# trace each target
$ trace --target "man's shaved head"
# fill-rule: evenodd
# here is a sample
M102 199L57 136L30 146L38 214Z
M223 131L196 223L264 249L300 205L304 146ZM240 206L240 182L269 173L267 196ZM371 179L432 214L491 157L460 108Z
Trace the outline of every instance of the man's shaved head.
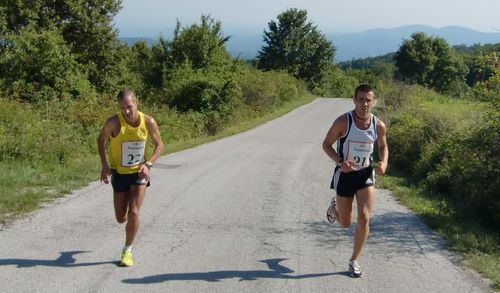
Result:
M136 100L136 98L135 93L131 90L123 90L119 92L117 96L118 101L121 101L125 99L130 97L131 98L134 100Z

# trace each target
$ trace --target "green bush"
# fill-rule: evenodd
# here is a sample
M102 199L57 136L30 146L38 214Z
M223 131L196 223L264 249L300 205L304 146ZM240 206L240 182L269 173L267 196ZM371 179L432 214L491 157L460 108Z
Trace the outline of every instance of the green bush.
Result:
M458 211L474 215L489 225L500 228L500 199L498 195L498 187L500 183L500 170L497 162L494 158L500 153L500 112L496 109L492 109L484 113L483 119L479 120L469 129L465 129L447 138L445 146L435 150L434 156L441 156L441 161L423 182L427 190L446 191Z
M157 107L153 107L150 105L141 105L140 107L141 111L154 117L159 127L164 142L173 142L206 136L204 114L197 112L190 111L183 113L178 112L165 106Z
M350 76L346 74L336 66L329 66L322 74L321 78L318 82L313 84L312 89L313 94L321 96L338 97L352 97L355 88L359 83L358 79L354 76Z
M490 54L483 57L485 63L489 65L487 78L476 83L472 90L472 97L477 100L498 103L500 100L499 92L500 94L500 61L498 56L494 52Z
M391 153L390 156L390 164L399 170L406 172L411 172L412 168L412 162L418 161L425 142L422 140L424 129L424 122L420 119L411 113L405 112L403 113L398 113L390 118L390 134L387 138Z
M240 94L238 87L238 85L233 82L220 83L206 79L201 80L195 80L187 84L177 93L172 102L172 106L182 112L190 110L201 112L215 111L220 113L223 117L229 115L236 104Z
M295 99L306 92L305 87L305 83L296 79L290 75L282 71L271 71L263 72L241 65L237 69L235 75L235 79L242 91L242 100L244 104L250 107L251 111L260 112L280 106L285 102Z
M436 95L420 88L409 88L401 97L397 111L389 110L388 129L388 141L390 149L390 165L408 176L413 182L422 187L432 196L445 199L455 213L467 214L481 222L487 227L495 229L500 227L500 199L496 188L500 183L500 172L495 158L500 151L500 114L498 102L492 101L490 105L474 104L461 100L449 99L444 96ZM385 103L393 103L395 99L390 102L387 98Z
M28 162L41 162L50 161L62 163L79 151L81 144L79 133L78 126L70 121L63 123L59 120L51 118L49 113L34 108L28 104L16 101L1 99L0 114L0 158L2 161L17 160Z
M0 73L4 80L3 89L11 98L19 98L29 101L49 100L54 98L79 97L95 96L93 89L86 77L81 66L76 62L75 57L71 54L69 46L65 44L64 39L57 31L43 31L39 32L32 28L28 27L15 34L7 35L4 41L6 45L0 51Z
M196 80L186 84L177 94L172 101L172 106L182 112L193 111L205 114L205 126L208 134L212 135L221 130L234 110L238 105L241 100L241 91L239 87L235 82L229 81L224 83L220 83L205 79L203 80Z

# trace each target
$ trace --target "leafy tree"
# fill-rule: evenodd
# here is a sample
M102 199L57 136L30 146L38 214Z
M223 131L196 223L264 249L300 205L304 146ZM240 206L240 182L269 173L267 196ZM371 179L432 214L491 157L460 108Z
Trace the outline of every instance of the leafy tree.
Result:
M405 40L394 56L398 70L404 80L412 83L416 83L424 85L428 85L429 77L434 68L434 64L438 60L433 51L432 44L433 39L424 33L416 33L412 35L412 40Z
M395 73L396 69L394 64L392 63L385 62L381 61L375 61L372 66L370 70L377 78L388 81L392 81L394 78Z
M467 68L464 63L462 57L455 52L453 50L443 38L435 38L433 44L434 51L437 58L434 68L430 77L431 79L430 86L440 92L450 91L452 92L463 87L465 84L465 76L467 72Z
M260 69L269 70L284 70L296 77L296 78L303 79L310 83L320 80L324 70L332 63L335 51L334 47L318 29L311 22L307 22L307 10L290 9L278 15L278 22L273 21L269 22L269 30L264 32L264 40L265 44L259 51L257 63Z
M500 55L500 43L495 44L476 44L471 46L461 45L453 47L463 58L469 70L466 79L467 84L471 87L475 86L479 82L483 82L492 77L496 61L498 64L498 57L492 57Z
M415 83L431 87L441 92L453 89L456 85L464 82L464 77L466 72L466 68L461 57L452 50L444 39L439 37L429 37L424 33L421 32L413 34L410 40L405 40L397 52L394 57L398 71L404 81Z
M500 52L500 43L495 43L497 44L475 44L470 46L462 45L457 45L453 46L453 49L459 54L463 57L464 61L467 66L471 66L473 63L475 57L479 54L488 54L494 52Z
M232 62L230 55L226 49L225 44L230 38L222 36L222 28L221 23L206 15L201 15L200 24L194 24L185 28L181 28L180 22L178 22L174 33L174 37L171 44L172 61L177 64L181 64L188 61L191 64L193 69L200 69L207 68L216 69L218 68L223 70L227 68Z
M69 96L80 97L83 89L87 95L92 91L81 65L77 63L68 46L57 31L46 31L38 32L33 28L29 26L21 29L18 34L5 35L4 40L8 45L3 47L0 51L0 74L4 79L4 88L12 95L26 100L33 101L40 99L40 95L44 95L48 98Z
M499 60L495 52L488 54L484 54L481 52L474 56L472 65L471 65L467 79L469 85L472 86L479 82L483 82L487 80L494 75L494 71L499 65Z
M119 12L121 0L5 0L0 2L0 24L0 40L10 33L19 33L25 26L30 26L40 31L56 29L61 33L65 42L71 48L71 52L79 63L84 65L89 74L89 80L101 91L113 90L114 79L119 75L121 69L116 66L119 62L118 49L117 32L112 26L113 17Z
M199 24L195 24L182 28L180 22L177 22L173 40L168 43L164 43L158 50L158 68L163 76L162 87L168 104L182 111L192 110L211 114L214 119L219 118L223 121L233 111L236 99L241 96L237 86L231 81L232 71L232 58L225 48L225 44L229 38L222 35L221 22L215 20L209 16L202 15Z
M140 72L144 85L144 91L148 93L149 99L184 110L192 105L204 105L204 101L182 101L184 95L192 95L186 99L206 99L206 93L220 87L213 84L224 84L228 82L231 76L232 58L224 46L229 38L222 35L221 23L203 14L199 22L183 28L178 21L172 41L161 37L149 49L145 43L136 43L132 49L134 56L131 63L131 67ZM205 111L207 107L193 106L196 110ZM205 98L200 95L195 97L195 92L204 93ZM190 82L197 83L190 86ZM202 89L206 86L206 92Z
M128 70L124 70L123 75L128 75L128 80L123 81L123 84L134 89L134 90L141 100L150 100L159 95L159 92L163 85L163 80L166 80L165 74L166 71L167 59L171 59L169 54L166 54L168 47L168 41L161 37L160 37L159 41L149 46L147 42L143 40L137 42L123 50L121 56L126 57L125 64L125 68Z
M486 101L490 101L496 103L493 108L497 109L500 103L500 99L499 95L500 91L500 58L494 52L487 55L481 55L477 57L476 62L484 66L478 67L480 68L482 67L483 71L478 70L478 74L483 74L483 79L478 81L474 86L472 91L475 98L481 100Z

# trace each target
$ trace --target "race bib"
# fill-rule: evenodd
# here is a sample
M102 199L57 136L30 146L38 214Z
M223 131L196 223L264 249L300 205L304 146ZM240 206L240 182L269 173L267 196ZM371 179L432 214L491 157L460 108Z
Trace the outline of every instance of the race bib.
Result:
M130 167L135 166L145 161L144 156L145 151L146 141L122 141L122 160L121 165L124 167Z
M369 142L364 142L348 141L348 160L354 163L353 169L358 170L368 167L370 164L370 158L373 151L373 143Z

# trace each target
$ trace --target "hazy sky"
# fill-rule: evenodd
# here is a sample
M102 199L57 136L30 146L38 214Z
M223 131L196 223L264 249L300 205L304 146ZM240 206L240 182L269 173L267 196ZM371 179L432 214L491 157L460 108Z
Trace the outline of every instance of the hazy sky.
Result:
M157 36L161 32L165 34L171 33L178 18L184 26L199 22L200 16L204 14L208 14L215 19L221 21L224 33L233 33L239 31L246 31L259 33L268 28L268 22L276 19L277 15L290 8L306 9L308 13L308 19L318 26L323 33L358 32L374 28L389 28L405 25L420 24L438 27L453 25L461 26L484 32L500 32L500 0L341 0L248 0L244 1L236 0L123 0L122 9L115 18L115 27L119 29L121 36Z

